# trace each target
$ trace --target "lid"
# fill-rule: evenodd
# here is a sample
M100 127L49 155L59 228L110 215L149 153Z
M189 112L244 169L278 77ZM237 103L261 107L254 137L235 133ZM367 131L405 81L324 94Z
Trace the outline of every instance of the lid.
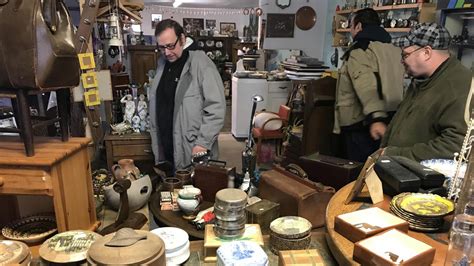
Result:
M278 236L289 239L300 238L308 235L311 231L312 225L307 219L301 217L295 216L286 216L278 218L271 222L270 227L271 231Z
M183 186L183 189L180 189L178 192L179 197L183 199L194 199L199 195L201 195L201 190L191 185L190 185Z
M224 243L217 249L217 254L218 264L225 265L261 265L263 266L268 264L268 257L261 247L257 243L250 241L233 241L231 242Z
M173 227L162 227L153 230L150 232L158 236L162 239L165 244L166 255L167 254L172 253L177 251L181 249L186 246L186 245L189 241L189 235L183 230L179 228Z
M227 188L225 189L219 190L216 194L215 198L216 202L214 203L218 206L221 206L223 210L225 207L223 206L245 206L245 205L247 201L247 194L243 191L239 189L231 188Z
M98 240L91 245L87 254L89 261L98 264L111 264L115 265L144 264L153 260L157 257L164 256L164 247L165 245L162 239L154 234L143 230L132 230L138 237L130 236L134 239L134 243L128 246L110 246L109 243L117 233L111 233ZM124 230L122 229L118 231Z
M27 245L23 243L18 241L6 240L2 240L0 243L0 265L20 264L30 255L30 251Z
M42 258L50 262L61 263L67 263L80 261L86 259L87 251L94 241L102 237L103 236L91 231L75 230L73 231L68 231L55 235L44 242L39 249L39 253Z

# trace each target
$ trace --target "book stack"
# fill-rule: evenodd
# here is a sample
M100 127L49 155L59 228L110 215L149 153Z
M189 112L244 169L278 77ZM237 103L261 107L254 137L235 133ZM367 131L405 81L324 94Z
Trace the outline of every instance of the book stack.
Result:
M166 210L179 211L180 209L177 203L178 194L177 191L169 192L171 191L161 191L160 194L160 202L161 210Z
M284 69L290 79L297 80L308 80L317 79L321 78L323 74L329 67L325 66L323 62L316 58L304 56L292 56L281 63Z

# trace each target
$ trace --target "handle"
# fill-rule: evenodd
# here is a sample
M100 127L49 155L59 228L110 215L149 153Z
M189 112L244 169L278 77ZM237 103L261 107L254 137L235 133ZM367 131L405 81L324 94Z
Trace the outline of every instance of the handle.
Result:
M4 184L4 178L2 177L0 177L0 186L1 188Z
M304 179L308 179L308 176L306 172L299 166L295 164L289 164L284 168L288 171Z
M48 26L52 32L56 32L58 23L57 10L58 0L43 0L42 3L42 12L45 22Z
M280 86L282 87L278 87L278 88L283 90L288 88L286 87L288 86Z
M144 149L143 151L148 154L152 154L152 150L148 149Z
M9 1L10 0L0 0L0 6L6 5Z

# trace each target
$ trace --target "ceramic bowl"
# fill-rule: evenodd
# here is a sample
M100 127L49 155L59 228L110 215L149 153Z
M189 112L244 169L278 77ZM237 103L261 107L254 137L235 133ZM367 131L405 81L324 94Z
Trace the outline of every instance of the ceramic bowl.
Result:
M152 185L150 177L147 175L131 182L131 187L127 191L128 198L129 202L129 207L130 211L135 211L141 208L147 203L152 191ZM113 190L113 184L104 188L106 200L106 204L114 210L118 210L120 205L120 194Z
M191 185L187 185L189 186L184 186L183 189L179 190L178 193L179 198L186 199L197 199L201 194L201 190Z

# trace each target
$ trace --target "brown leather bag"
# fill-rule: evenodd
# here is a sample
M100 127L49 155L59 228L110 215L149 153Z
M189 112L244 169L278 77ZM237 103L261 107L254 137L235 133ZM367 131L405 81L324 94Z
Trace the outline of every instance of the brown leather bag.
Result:
M325 216L327 204L335 192L334 188L322 185L300 177L286 170L275 166L273 170L263 172L261 178L259 186L259 197L275 202L280 203L280 216L299 216L308 219L312 224L313 228L323 227L325 223Z
M72 87L79 85L80 70L79 63L74 43L74 29L66 7L61 0L0 0L0 49L0 89L13 89L17 88L28 89L48 89Z

